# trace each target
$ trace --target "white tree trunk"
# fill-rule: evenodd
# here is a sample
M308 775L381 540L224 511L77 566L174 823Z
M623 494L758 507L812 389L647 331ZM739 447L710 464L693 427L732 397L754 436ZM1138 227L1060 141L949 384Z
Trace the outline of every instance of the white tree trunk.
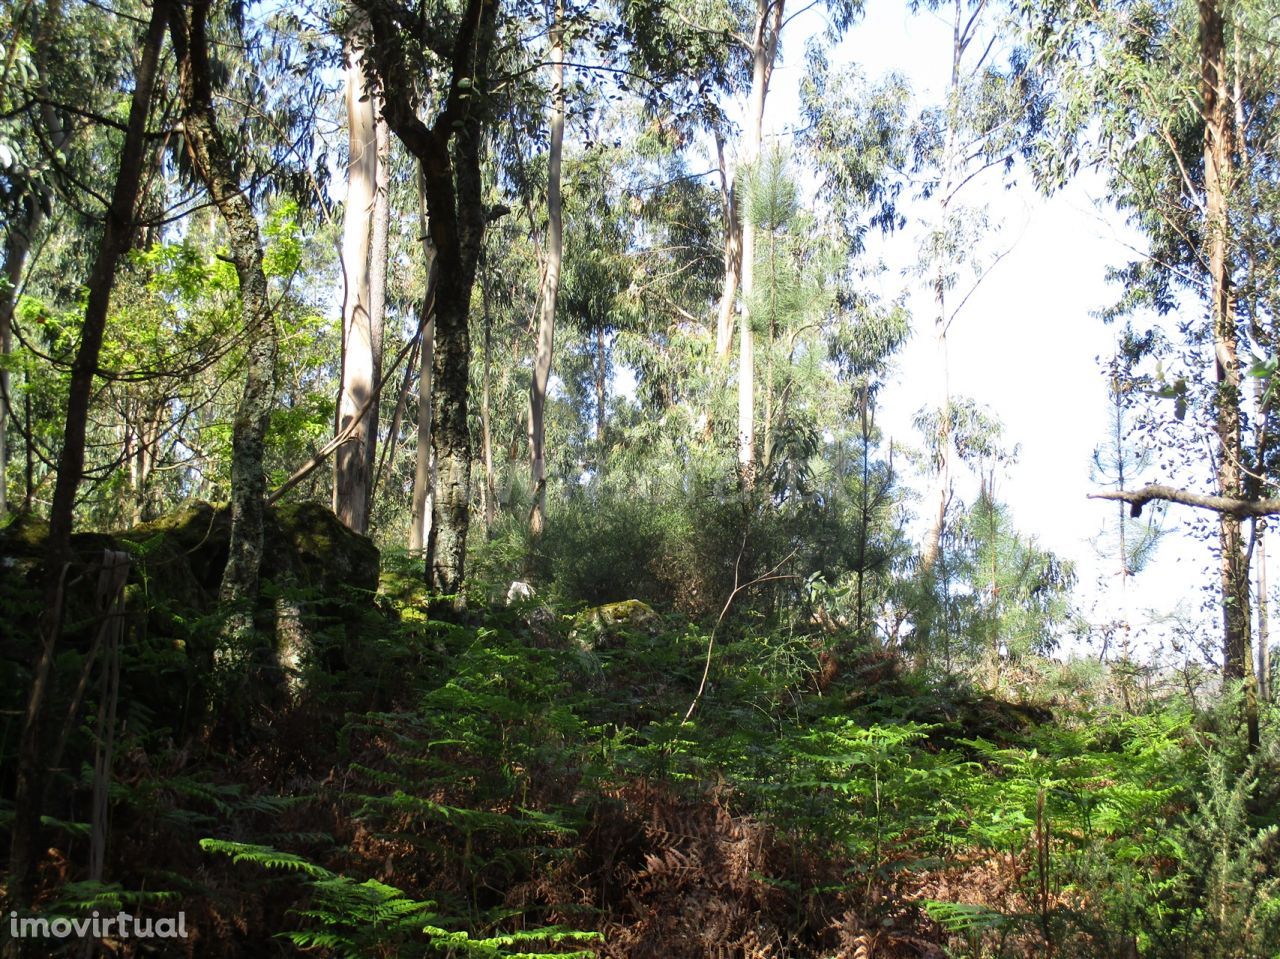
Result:
M716 327L716 361L722 365L727 363L732 349L733 327L733 316L738 285L741 260L741 237L738 220L736 185L732 171L728 169L725 158L723 136L718 128L715 135L722 199L725 210L724 277Z
M375 385L369 265L371 230L376 194L377 162L375 105L364 75L362 49L348 46L346 74L346 101L349 129L348 185L345 205L341 260L343 286L342 349L342 373L336 430L340 433L354 420L365 403L371 399ZM376 419L366 414L348 441L336 450L333 507L340 521L355 531L365 533L369 491L371 478L367 452L371 444L370 433L376 431Z
M382 389L383 342L385 325L390 217L389 189L390 169L390 130L380 111L376 117L375 138L377 154L369 272L370 290L369 312L373 402L362 423L368 426L365 450L365 472L367 487L363 528L367 531L371 517L376 486L376 473L380 396Z
M540 535L545 525L546 493L545 407L554 349L554 328L563 250L561 179L565 104L564 81L563 6L557 2L551 36L552 92L549 118L550 140L548 163L548 189L547 198L548 220L547 249L529 409L529 434L533 503L530 518L532 535Z
M432 495L434 488L434 462L432 454L433 379L435 335L434 302L437 268L434 249L428 232L427 209L423 180L420 168L419 191L421 241L424 248L424 262L428 264L420 324L421 328L419 393L415 478L412 499L409 548L415 551L424 549L429 539L432 513Z
M947 313L946 261L940 250L935 252L935 341L939 365L937 415L938 470L931 521L922 552L921 572L929 575L940 557L948 507L951 496L951 399L949 385L948 333L951 318ZM966 16L963 0L954 0L952 61L947 93L945 146L939 187L935 230L942 235L948 228L948 215L955 188L959 163L955 112L961 92L961 61L972 36L970 32L977 20Z
M754 348L750 310L754 287L756 232L749 195L742 212L741 261L741 283L742 299L739 317L738 425L739 466L744 480L749 486L753 480L755 465L754 404ZM760 152L768 87L778 44L778 35L782 25L785 0L757 0L757 16L752 38L752 80L748 113L748 127L738 171L754 172Z

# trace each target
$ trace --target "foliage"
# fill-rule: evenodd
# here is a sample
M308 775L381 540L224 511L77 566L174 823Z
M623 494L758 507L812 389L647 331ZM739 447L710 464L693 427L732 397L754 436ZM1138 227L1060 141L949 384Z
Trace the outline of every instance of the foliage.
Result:
M1018 448L992 411L942 387L917 417L918 450L891 436L885 412L927 296L938 344L1006 249L987 191L1028 173L1049 186L1090 162L1106 169L1111 196L1149 241L1148 256L1112 271L1121 288L1102 320L1132 316L1106 369L1112 416L1095 458L1096 482L1118 492L1155 469L1202 478L1201 439L1228 407L1240 414L1247 498L1267 497L1276 477L1277 286L1276 17L1261 0L1223 2L1237 130L1226 200L1233 346L1210 357L1204 278L1206 172L1197 18L1219 6L1172 0L910 3L912 12L954 16L946 92L930 104L902 76L868 77L840 57L861 3L829 2L802 58L788 45L810 8L763 0L629 0L623 4L484 2L210 6L210 99L259 235L277 352L261 471L268 490L297 479L267 515L252 636L241 662L216 655L230 519L207 501L232 500L238 391L262 329L244 329L233 244L192 161L193 128L177 119L175 56L162 55L138 203L105 217L137 69L132 56L148 5L30 1L0 9L1 471L13 524L0 531L0 828L13 832L24 763L43 764L41 861L23 906L55 914L184 908L197 935L185 951L218 958L265 951L332 956L1008 956L1275 957L1280 935L1280 781L1275 707L1263 701L1261 747L1241 743L1233 688L1213 679L1194 626L1170 621L1179 659L1141 659L1129 643L1130 609L1093 623L1077 609L1076 574L1004 500ZM382 350L368 539L328 512L336 395L350 334L336 318L346 290L327 178L346 161L335 68L369 40L365 26L379 26L380 103L401 109L380 161L390 216ZM531 537L527 415L534 333L546 279L548 45L553 22L569 41L564 257L546 419L548 524ZM430 594L406 534L427 482L471 524L467 577L455 602ZM56 481L73 377L92 394L70 567L48 570L42 510ZM762 151L735 145L739 100L784 80L779 64L799 74L796 118ZM1117 508L1105 547L1125 584L1153 554L1162 526ZM755 471L739 469L736 387L748 374L731 319L745 308L754 338ZM90 283L111 302L97 369L76 368ZM1068 630L1118 641L1119 657L1052 660ZM461 42L493 23L494 54L464 76L445 69ZM130 252L113 277L94 276L95 248L125 218ZM422 380L436 300L457 306L436 362L434 397ZM100 572L103 550L126 552L132 566L119 611ZM745 221L754 251L750 300L736 296ZM446 432L421 419L450 375ZM905 271L888 268L895 232L917 252ZM938 550L917 543L920 522L937 520ZM475 256L474 292L450 268ZM27 721L28 697L49 703L43 723ZM43 756L22 752L48 726ZM1255 392L1223 387L1239 371Z

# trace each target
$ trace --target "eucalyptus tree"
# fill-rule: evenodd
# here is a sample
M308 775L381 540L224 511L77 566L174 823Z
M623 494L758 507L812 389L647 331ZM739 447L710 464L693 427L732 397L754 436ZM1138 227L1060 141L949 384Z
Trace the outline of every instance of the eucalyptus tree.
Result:
M974 292L1004 255L983 241L995 229L986 206L964 202L985 183L982 175L990 169L1010 170L1017 155L1027 148L1027 136L1036 129L1041 102L1027 70L1025 52L1010 46L1008 24L1001 22L1001 6L992 0L924 0L911 6L946 16L952 31L943 101L923 110L913 135L920 198L932 204L920 246L918 273L931 291L934 304L933 331L940 368L933 421L940 433L935 448L936 489L921 557L921 572L927 576L937 559L952 493L953 426L947 341L951 328Z
M1249 417L1252 398L1244 388L1245 345L1252 343L1264 359L1276 351L1275 285L1255 268L1276 251L1277 170L1272 155L1278 121L1275 103L1277 24L1264 3L1205 0L1141 4L1118 1L1086 9L1069 3L1031 12L1044 63L1062 89L1053 118L1068 142L1084 142L1084 158L1102 165L1110 177L1113 199L1147 235L1150 253L1115 273L1129 288L1110 316L1146 307L1163 314L1181 310L1188 295L1201 306L1181 327L1185 355L1160 389L1172 402L1157 434L1165 450L1197 448L1212 436L1212 494L1200 494L1166 483L1096 495L1131 502L1135 515L1151 500L1165 500L1210 510L1217 514L1217 547L1223 626L1222 661L1224 678L1243 685L1248 740L1257 745L1256 689L1250 642L1251 537L1244 534L1242 521L1275 512L1267 497L1275 474L1275 409L1266 396ZM1078 163L1082 153L1063 151L1060 135L1050 149ZM1045 167L1050 176L1063 175L1063 161L1053 157ZM1095 137L1084 138L1084 125L1095 118ZM1258 372L1265 374L1273 367L1263 361Z
M751 303L755 287L756 249L756 226L749 203L744 211L739 247L741 260L739 281L742 296L739 308L738 422L739 466L745 482L750 484L755 470L755 376L754 335L751 318ZM747 128L743 138L738 162L740 168L750 175L760 154L768 89L778 52L785 13L785 0L757 0L755 15L747 44L751 66L751 83L747 113Z
M549 12L551 87L548 114L549 143L547 163L547 217L546 252L542 266L541 301L529 401L528 431L533 499L530 515L530 528L534 536L540 535L546 522L546 435L545 410L553 357L557 302L559 294L563 257L563 212L561 192L565 114L565 67L566 45L565 5L562 0L554 0L554 6Z
M266 481L264 473L264 454L268 422L275 401L274 376L278 347L278 329L270 307L266 275L263 266L263 244L257 216L236 172L239 165L213 105L214 74L210 56L209 17L213 0L194 0L188 12L178 12L169 24L178 70L184 143L195 170L220 213L228 232L230 253L238 277L242 322L247 339L244 388L232 422L231 525L228 560L220 584L219 599L235 608L226 635L240 643L252 628L252 603L256 602L263 546Z
M375 343L371 275L371 246L375 208L378 204L380 167L377 131L379 120L375 95L366 78L362 51L357 41L348 41L345 53L345 95L348 135L347 188L343 214L343 231L340 262L342 321L341 381L335 435L345 438L334 454L333 510L346 525L360 533L366 531L370 496L377 421L376 403L378 374L374 359ZM385 245L381 273L385 285Z
M657 77L681 67L686 74L662 86L677 91L672 106L682 118L693 117L710 130L715 143L723 230L721 288L715 322L715 355L722 366L729 360L735 312L737 317L738 340L736 445L741 476L749 486L757 465L755 335L750 313L756 277L756 236L749 207L742 202L744 186L761 150L769 88L780 51L783 30L803 9L789 13L785 0L758 0L748 6L695 0L660 4L649 2L623 4L635 61ZM834 0L826 5L833 33L842 34L862 10L858 0ZM745 125L735 149L728 153L730 123L722 98L739 98ZM680 49L685 56L673 62L671 49Z
M486 117L492 108L491 77L495 43L499 30L499 4L493 0L468 0L459 18L450 12L412 9L390 0L361 0L370 28L366 49L389 127L422 166L431 240L439 267L434 300L435 332L432 441L438 478L426 558L431 585L444 594L457 594L463 582L469 521L472 455L468 416L470 354L469 313L473 285L488 215L483 203L481 161ZM445 89L435 91L438 108L429 124L419 117L423 98L416 84L442 78Z
M372 403L368 415L371 425L365 438L364 453L369 479L369 493L365 498L363 525L367 532L372 513L376 484L377 445L380 402L383 391L383 356L387 317L390 255L391 215L390 173L392 158L391 134L385 119L379 112L375 122L375 139L377 163L370 243L370 334L372 378Z
M761 151L768 91L780 49L782 31L788 22L785 0L757 0L754 11L743 31L731 34L732 39L742 46L749 63L750 84L745 109L746 128L740 141L733 181L723 187L726 199L726 219L730 235L734 228L731 219L735 210L742 215L737 242L730 236L726 241L726 282L720 309L720 327L717 331L718 346L723 350L728 339L726 319L733 312L724 300L732 300L737 291L730 286L736 252L738 281L741 294L738 309L738 451L739 469L746 485L752 484L757 460L755 435L756 403L754 332L751 315L756 279L757 231L751 204L735 204L739 178L753 176ZM861 5L834 4L843 22ZM718 142L718 153L724 153Z
M432 519L431 497L435 486L435 469L432 435L434 380L436 292L439 280L439 266L429 230L429 216L423 164L419 160L416 179L424 280L418 327L420 367L415 465L410 523L409 548L414 551L425 549L429 538Z

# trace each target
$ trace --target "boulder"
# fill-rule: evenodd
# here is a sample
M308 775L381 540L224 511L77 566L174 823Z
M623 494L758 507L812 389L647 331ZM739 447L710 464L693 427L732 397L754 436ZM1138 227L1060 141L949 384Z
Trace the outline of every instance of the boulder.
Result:
M578 614L574 619L570 636L574 643L583 649L590 650L612 648L621 645L628 635L640 633L655 635L659 630L661 622L657 613L647 604L639 600L631 599L590 608Z
M536 598L536 593L533 587L529 583L521 581L513 581L510 586L507 593L505 602L507 606L522 602L533 602Z
M67 577L63 649L71 653L89 648L96 621L93 572L106 550L124 550L131 558L125 601L132 658L150 672L127 677L147 704L172 717L173 708L186 713L192 688L202 686L212 669L218 636L217 596L229 548L230 520L228 508L194 501L164 517L117 533L82 533L71 538L76 564ZM298 675L319 630L342 630L347 643L359 641L358 618L368 603L359 593L378 590L379 552L370 540L344 527L326 506L301 501L267 509L260 604L256 618L260 633L274 637L274 658L290 681ZM44 587L44 558L47 523L21 515L0 531L0 609L7 610L8 622L0 652L0 679L12 679L25 690L25 673L34 658Z

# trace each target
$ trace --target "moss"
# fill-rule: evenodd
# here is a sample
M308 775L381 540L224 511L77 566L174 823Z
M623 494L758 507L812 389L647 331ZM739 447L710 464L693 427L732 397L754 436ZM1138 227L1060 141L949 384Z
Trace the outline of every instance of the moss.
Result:
M656 631L660 621L658 615L648 604L635 598L590 608L578 614L573 621L572 640L580 647L586 649L617 645L627 633Z
M267 522L267 542L263 576L274 580L280 574L289 574L303 585L318 587L334 595L349 588L377 591L379 575L379 552L371 541L345 527L328 508L312 501L284 505L269 512Z
M631 599L607 604L586 610L577 617L576 625L595 625L603 627L626 626L638 627L649 626L657 621L657 615L651 607L641 600Z
M23 512L17 514L0 532L0 548L6 556L23 555L36 555L43 552L49 529L48 522L28 512Z
M93 570L104 549L128 551L132 561L126 594L131 650L137 664L162 663L171 680L181 674L180 683L159 685L141 664L136 675L124 677L134 696L171 721L188 694L177 686L199 687L211 673L217 633L218 593L228 553L230 522L228 507L193 501L156 520L116 533L77 533L71 543L77 566L69 573L63 647L66 651L87 650L98 615L93 601L97 577ZM315 503L299 503L268 510L262 571L263 595L257 619L260 631L282 643L287 635L295 648L322 628L352 644L361 640L360 618L368 608L348 600L351 587L372 592L378 587L379 553L371 541L345 528L325 506ZM0 651L4 666L22 670L34 658L45 581L44 556L48 525L33 517L20 517L0 531L0 607L7 611L8 621ZM281 629L281 618L288 618L288 629Z

